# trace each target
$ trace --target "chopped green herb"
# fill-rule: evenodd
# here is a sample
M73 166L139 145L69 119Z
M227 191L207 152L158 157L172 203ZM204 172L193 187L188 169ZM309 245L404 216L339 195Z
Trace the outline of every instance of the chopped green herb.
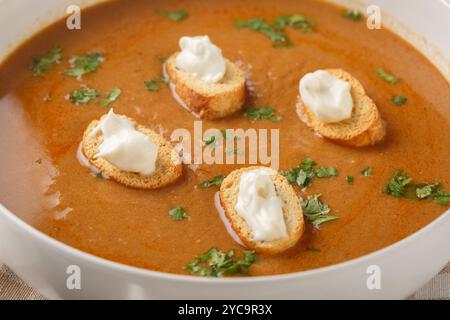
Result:
M315 226L318 226L323 223L334 220L339 218L330 214L331 210L328 205L321 202L320 200L321 194L315 194L317 195L310 196L305 200L301 197L301 204L305 218L312 224Z
M96 174L95 173L95 177L98 179L103 180L104 178L103 174L100 172Z
M348 184L353 184L354 180L354 177L352 176L346 176L346 180Z
M415 188L415 192L418 199L425 199L431 197L437 191L440 186L440 184L438 183L434 183L430 184L424 184L416 185Z
M66 75L73 77L80 78L85 74L95 72L100 64L103 60L103 53L94 53L81 56L75 56L70 60L71 68L66 71Z
M392 97L392 102L396 105L401 106L399 105L404 105L407 101L408 99L404 96L396 96Z
M338 174L337 170L334 167L330 166L327 168L325 168L321 166L319 169L315 170L315 173L317 177L322 178L328 178L333 176L337 176Z
M194 260L187 265L186 268L189 272L204 277L220 277L228 275L233 275L241 273L247 274L250 267L256 260L255 252L246 250L243 251L244 256L240 259L234 258L234 251L230 250L226 253L221 251L214 247L201 255L197 256Z
M207 180L204 181L198 185L199 188L204 189L214 186L220 187L224 179L225 178L221 175L217 176L214 177L214 178Z
M384 68L378 68L376 71L377 75L383 79L387 82L393 84L397 83L399 80L399 78L398 78L392 74L391 74L384 70Z
M314 31L315 23L315 22L311 20L306 18L305 16L298 14L293 14L295 15L287 16L280 16L276 18L274 25L277 29L283 29L288 26L299 30L304 33L309 33Z
M301 188L305 188L311 185L312 184L312 180L314 176L314 171L312 170L307 170L299 169L297 179L296 181L297 185L301 187Z
M275 115L275 111L272 107L264 106L259 108L255 108L251 107L244 109L244 114L248 119L252 121L261 120L269 120L273 122L277 122L281 120L282 118L281 116L277 115Z
M236 26L240 28L247 28L261 33L265 35L273 42L273 46L277 48L284 47L288 47L292 45L291 41L289 39L284 32L284 31L277 28L268 23L264 20L260 18L253 18L246 21L237 20L235 23Z
M406 187L409 186L412 181L412 179L407 176L404 171L401 170L397 170L391 179L388 184L384 189L384 193L397 197L401 197L405 196Z
M151 92L154 92L158 90L159 84L168 84L169 82L169 80L163 77L160 77L160 78L147 81L144 82L146 89Z
M162 11L158 13L161 16L166 17L172 20L173 21L181 21L189 17L189 13L184 10L179 10L181 11Z
M313 180L314 176L321 178L326 178L338 175L338 171L334 167L330 166L327 168L321 166L318 170L313 168L318 164L312 159L310 158L306 158L301 161L299 167L286 171L279 172L284 176L285 176L290 184L296 184L302 188L305 188L311 185Z
M115 102L121 94L122 92L120 88L113 88L108 94L106 98L100 100L100 105L104 107L108 107L111 103Z
M215 136L211 136L206 138L205 137L204 144L207 146L211 145L215 145L216 139L216 137Z
M171 209L169 212L169 214L172 220L176 221L180 221L184 220L188 218L188 214L180 207L178 207Z
M435 202L443 206L446 206L450 204L450 192L447 192L441 189L440 189L433 193L433 198Z
M372 176L373 174L373 168L369 166L369 167L366 168L361 171L361 174L366 177Z
M302 188L306 188L312 184L312 180L314 176L314 169L313 169L316 164L313 159L308 158L304 158L301 162L299 166L288 171L282 171L281 174L286 177L290 184L296 184Z
M313 169L314 165L315 167L317 163L313 160L310 158L306 158L302 160L300 164L300 168L304 170L309 170Z
M355 21L353 22L358 22L362 20L363 18L363 14L357 10L347 9L343 11L343 16L349 19Z
M77 105L84 105L88 103L92 100L99 96L100 94L98 90L89 88L87 87L82 87L78 90L75 90L71 92L69 96L69 100L73 103Z
M47 70L48 71L51 68L56 64L60 63L60 62L62 58L62 50L59 46L55 46L52 50L45 55L33 57L32 72L34 76L43 76Z

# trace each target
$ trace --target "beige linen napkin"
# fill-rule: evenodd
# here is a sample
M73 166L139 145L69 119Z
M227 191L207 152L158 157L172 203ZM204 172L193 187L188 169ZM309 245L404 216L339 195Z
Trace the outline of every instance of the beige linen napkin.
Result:
M46 298L23 281L9 269L5 264L0 267L0 300L45 300ZM446 267L427 284L422 288L411 296L409 299L416 300L422 299L427 300L433 299L436 300L450 300L450 262Z

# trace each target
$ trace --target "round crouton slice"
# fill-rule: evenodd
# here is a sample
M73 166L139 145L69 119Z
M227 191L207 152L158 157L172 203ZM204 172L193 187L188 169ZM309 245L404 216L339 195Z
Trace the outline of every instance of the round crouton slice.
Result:
M247 247L258 252L273 254L279 253L288 249L295 245L303 234L304 226L303 212L301 206L300 201L291 185L288 183L287 179L271 168L256 166L255 166L232 171L224 180L221 185L220 192L220 202L227 218L230 222L233 229L238 236L245 245ZM283 215L287 230L288 237L271 241L257 241L253 239L253 233L250 227L235 209L239 190L240 177L244 172L253 170L260 169L273 171L271 177L275 187L276 192L283 202Z
M167 61L165 66L169 79L175 87L175 91L191 111L199 115L200 119L210 119L208 120L223 118L236 112L242 108L245 102L246 91L245 82L245 78L242 71L233 63L225 58L226 68L226 72L223 79L217 83L209 83L197 78L190 74L176 68L176 58L179 53L174 53Z
M132 172L124 171L116 167L106 160L102 158L95 158L99 147L103 140L101 131L95 134L90 134L92 130L98 126L99 121L95 120L90 123L83 136L82 146L82 152L89 162L112 179L128 187L147 189L154 189L163 187L177 180L182 174L182 164L179 156L174 149L171 144L160 135L147 127L139 125L132 119L127 118L136 125L136 129L150 137L153 142L158 145L158 152L156 162L156 170L153 174L146 176Z
M297 104L297 112L301 120L318 134L332 141L346 146L361 147L376 144L384 139L386 132L385 125L374 102L367 95L361 83L349 73L341 69L328 69L327 71L332 75L340 79L348 82L351 86L351 93L354 105L351 118L337 123L324 123L315 118L313 114L304 104L300 95Z

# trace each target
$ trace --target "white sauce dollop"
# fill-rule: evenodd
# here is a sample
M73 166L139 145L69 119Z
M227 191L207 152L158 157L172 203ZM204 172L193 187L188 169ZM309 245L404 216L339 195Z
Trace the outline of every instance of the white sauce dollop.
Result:
M255 169L243 173L240 178L238 194L235 209L240 216L245 220L252 230L253 234L253 239L257 241L271 241L287 237L288 236L283 214L283 202L276 192L271 176L277 172L270 169Z
M225 61L222 55L221 49L214 45L210 40L208 36L196 36L194 37L182 37L179 42L180 47L182 51L178 55L176 58L176 67L208 83L215 83L223 79L226 71L226 66Z
M336 123L351 118L353 106L353 101L350 90L351 90L351 85L347 82L333 76L329 72L322 70L318 70L314 72L306 74L300 81L299 90L300 88L300 94L305 106L311 111L318 120L327 123Z
M125 117L116 115L111 108L109 113L101 119L97 127L92 130L91 134L95 134L100 131L102 132L103 140L99 147L99 151L94 158L103 158L118 168L125 171L134 172L144 175L150 175L155 172L158 149L158 145L153 142L148 136L135 129L135 125L130 120Z

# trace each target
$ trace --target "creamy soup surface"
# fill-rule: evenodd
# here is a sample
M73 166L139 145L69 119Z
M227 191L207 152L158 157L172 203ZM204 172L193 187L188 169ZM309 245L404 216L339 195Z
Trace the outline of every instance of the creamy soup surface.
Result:
M295 186L298 194L304 197L319 193L339 219L316 228L307 223L306 230L298 244L284 253L273 255L260 255L249 271L251 275L281 274L321 267L349 260L387 246L413 233L431 222L448 208L428 200L420 201L392 197L381 192L396 170L402 169L417 182L440 181L447 190L450 185L450 133L449 84L427 60L407 43L387 30L368 30L363 22L355 22L342 16L342 8L310 0L254 1L149 1L137 0L106 3L82 12L82 30L68 32L64 21L58 22L35 36L15 51L0 67L0 151L0 201L20 218L46 234L71 246L110 260L153 270L185 274L185 267L193 258L214 246L222 250L243 250L228 234L215 209L214 196L218 188L200 189L195 186L208 178L229 173L242 165L201 165L194 171L185 166L183 178L171 186L158 190L135 190L95 176L77 160L77 148L88 124L108 111L95 101L78 107L66 99L68 93L85 85L99 90L103 95L118 86L123 93L112 106L116 113L129 116L169 138L173 129L184 128L193 131L195 118L174 100L168 87L162 83L156 92L146 91L144 81L161 77L163 60L177 50L179 37L206 34L222 49L225 57L245 68L253 89L245 106L272 106L282 118L280 122L260 121L251 122L241 114L215 121L203 121L203 128L276 128L280 130L280 170L296 167L303 158L310 157L323 166L331 165L338 169L339 176L327 179L317 179L303 192ZM387 127L387 140L378 146L358 149L339 146L317 136L300 121L295 112L299 80L305 73L325 68L343 68L358 78L378 107ZM271 40L256 31L236 28L233 21L259 17L271 22L278 16L300 13L316 22L316 32L305 34L291 28L285 30L294 45L288 48L273 48ZM64 75L70 57L96 51L104 53L105 59L96 72L83 76L82 81ZM56 43L63 49L64 59L42 77L33 77L30 68L32 57L49 51ZM158 10L173 11L184 9L190 14L186 20L175 21L159 15ZM374 72L380 66L402 79L396 85L389 84ZM183 207L190 217L184 221L171 221L168 211L177 206ZM390 101L394 95L405 95L409 101L398 107ZM371 165L374 175L365 178L360 172ZM345 182L348 175L354 176L353 185Z

